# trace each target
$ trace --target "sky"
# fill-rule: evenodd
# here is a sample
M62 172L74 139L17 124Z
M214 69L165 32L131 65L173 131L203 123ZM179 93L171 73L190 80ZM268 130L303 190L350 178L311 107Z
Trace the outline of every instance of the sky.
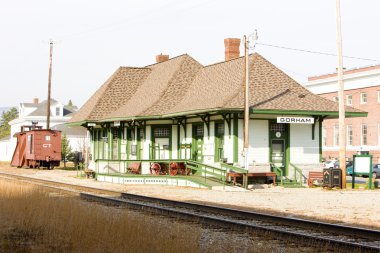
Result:
M335 72L338 57L287 49L287 48L332 54L336 54L336 8L334 0L233 0L110 0L106 1L94 0L0 0L0 107L17 106L23 102L32 102L33 98L47 99L49 59L49 40L54 40L52 83L52 97L66 104L70 100L80 108L96 90L106 81L119 66L128 66L141 67L155 63L155 56L161 53L173 57L186 53L204 65L220 62L224 60L224 39L229 37L238 38L252 34L257 28L258 36L257 45L250 49L250 53L257 52L300 83L306 83L307 77ZM343 55L364 59L344 58L344 67L348 69L380 64L380 44L379 21L380 0L341 0L341 10L343 45Z

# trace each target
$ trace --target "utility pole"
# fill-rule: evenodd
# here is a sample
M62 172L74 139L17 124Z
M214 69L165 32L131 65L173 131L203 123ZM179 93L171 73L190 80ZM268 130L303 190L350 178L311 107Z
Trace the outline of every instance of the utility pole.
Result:
M337 72L338 82L339 116L339 162L340 168L342 172L342 189L346 189L346 143L345 120L345 109L344 92L343 69L342 43L341 27L340 4L340 0L336 0L336 33L336 38L338 54L338 65Z
M54 44L52 40L50 40L50 60L49 69L48 86L48 91L47 108L47 118L46 129L50 129L50 109L51 91L51 87L52 69L52 62L53 44Z
M249 48L249 44L248 39L246 35L244 35L244 39L245 59L245 97L244 102L245 100L244 109L244 161L245 169L248 170L248 160L249 140L249 58L249 51L248 53Z

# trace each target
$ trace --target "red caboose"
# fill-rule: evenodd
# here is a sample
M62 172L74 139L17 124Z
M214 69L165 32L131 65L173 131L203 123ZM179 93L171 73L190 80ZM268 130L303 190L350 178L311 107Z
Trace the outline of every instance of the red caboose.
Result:
M16 133L17 139L17 143L15 151L12 158L11 165L19 167L26 166L32 168L36 168L45 167L51 169L55 166L59 166L61 158L61 132L59 131L47 129L43 129L37 126L25 126L21 128L21 132ZM32 130L24 131L28 128Z

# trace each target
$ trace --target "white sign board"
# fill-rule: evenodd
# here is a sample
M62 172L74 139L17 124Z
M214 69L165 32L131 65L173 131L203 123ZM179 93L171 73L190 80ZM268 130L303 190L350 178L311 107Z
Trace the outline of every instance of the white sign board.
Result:
M115 128L116 127L120 126L120 121L115 121L114 124Z
M371 157L356 157L355 155L354 160L354 172L357 173L368 173L368 175L370 171L370 167Z
M314 118L310 117L277 117L277 123L281 123L298 124L314 124Z
M87 123L87 126L91 127L95 127L96 125L96 123Z

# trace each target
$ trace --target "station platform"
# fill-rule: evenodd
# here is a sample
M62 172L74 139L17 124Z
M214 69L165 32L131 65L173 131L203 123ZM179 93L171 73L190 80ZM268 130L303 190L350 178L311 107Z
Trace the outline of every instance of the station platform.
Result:
M177 186L188 187L201 188L212 189L215 187L219 188L230 184L228 184L215 180L196 175L181 176L159 175L153 175L115 174L102 174L98 173L96 176L96 180L104 182L115 183L119 184L140 185L164 185Z

